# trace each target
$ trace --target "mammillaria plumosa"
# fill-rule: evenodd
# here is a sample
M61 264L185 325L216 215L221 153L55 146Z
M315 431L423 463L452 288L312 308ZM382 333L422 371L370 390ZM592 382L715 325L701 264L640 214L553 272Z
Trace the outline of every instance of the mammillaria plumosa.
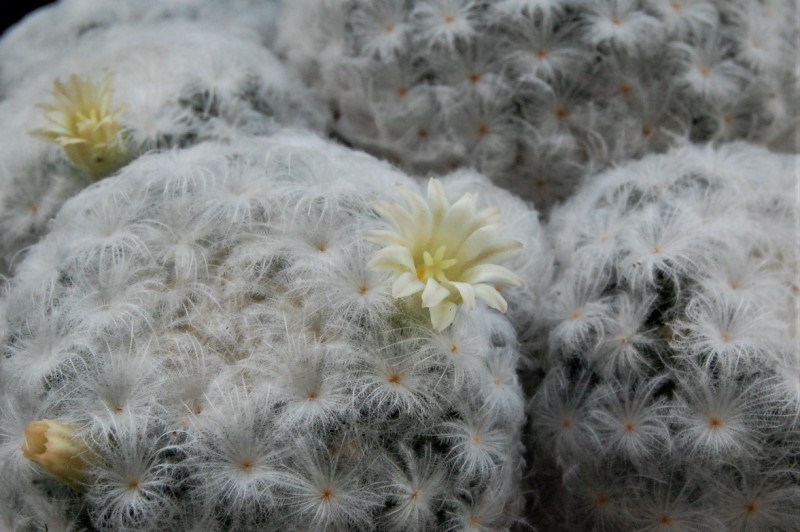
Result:
M583 526L600 530L796 530L800 519L800 476L796 467L800 451L800 343L798 339L799 260L797 196L799 157L777 155L748 144L732 144L719 148L685 148L645 158L600 175L553 214L548 233L556 249L558 275L543 300L549 319L537 333L546 339L543 361L549 369L530 407L531 483L538 504L529 513L534 523L555 527Z
M233 35L212 25L178 20L142 25L118 25L115 30L84 37L72 52L51 68L32 76L0 102L0 207L0 229L4 236L0 245L0 273L6 273L21 257L20 253L46 231L47 225L65 199L87 185L150 150L190 146L204 140L229 141L240 134L267 136L286 126L322 129L324 121L318 108L308 98L300 83L292 79L278 60L255 39ZM90 101L86 98L92 90L98 94ZM42 140L42 136L56 141L60 146ZM102 155L99 164L93 156Z
M229 145L209 143L182 150L141 157L113 176L96 183L62 206L51 231L24 257L7 296L5 357L0 359L3 472L0 503L6 527L74 524L102 529L357 529L504 528L519 518L523 400L515 372L519 356L514 325L501 313L477 302L474 309L459 311L450 327L437 331L417 303L393 298L391 276L367 267L378 247L364 240L365 232L389 229L370 201L398 203L421 191L419 185L384 163L299 133L271 140L241 139ZM479 211L495 205L508 223L504 236L523 245L502 264L525 278L547 252L533 210L475 173L463 172L436 183L437 199L455 202L469 190ZM73 427L86 462L84 492L63 487L21 457L26 424L45 418ZM527 288L504 287L510 313Z
M87 41L99 38L113 39L114 33L128 26L148 27L167 21L181 21L212 25L236 38L248 36L269 47L273 42L282 0L117 0L110 2L103 0L59 0L32 13L5 33L0 40L0 99L40 72L49 70L72 55Z
M797 4L789 1L637 0L323 0L287 2L280 37L287 60L331 106L333 135L418 173L445 172L455 166L472 165L542 209L570 195L582 177L615 163L690 141L724 142L741 139L770 144L779 149L799 150L797 128L800 91L795 67L797 50Z
M0 274L9 275L0 310L0 530L502 530L510 527L567 530L796 531L800 516L800 328L798 158L773 154L740 138L780 151L798 151L797 2L790 0L291 0L280 16L281 0L62 0L30 17L0 40ZM345 148L285 127L330 132ZM542 230L537 215L515 193L546 211L548 227ZM307 90L280 64L283 59L305 80ZM280 26L279 58L269 52Z

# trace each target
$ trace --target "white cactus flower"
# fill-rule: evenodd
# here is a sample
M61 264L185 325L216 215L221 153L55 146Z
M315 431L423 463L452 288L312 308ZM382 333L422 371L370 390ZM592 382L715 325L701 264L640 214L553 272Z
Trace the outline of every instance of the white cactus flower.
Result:
M520 278L508 269L489 261L501 259L520 249L522 244L514 240L501 238L504 229L499 209L493 206L477 212L477 193L467 193L450 206L440 181L431 178L428 185L427 201L420 195L401 185L396 186L410 210L394 203L376 199L372 203L377 212L394 226L395 231L377 230L367 232L366 239L385 247L373 255L368 266L377 271L388 271L394 274L392 292L394 297L402 298L421 293L422 307L429 309L433 327L438 331L444 330L454 321L459 305L464 303L471 311L479 298L491 307L502 312L507 311L507 304L500 291L504 285L518 286L522 284Z
M66 84L57 79L53 83L54 104L39 104L49 123L47 127L31 131L33 135L61 146L74 165L89 172L96 178L102 178L114 172L126 162L126 155L121 136L122 127L118 119L120 114L125 110L125 105L112 108L111 99L113 94L112 77L108 76L99 84L72 74Z

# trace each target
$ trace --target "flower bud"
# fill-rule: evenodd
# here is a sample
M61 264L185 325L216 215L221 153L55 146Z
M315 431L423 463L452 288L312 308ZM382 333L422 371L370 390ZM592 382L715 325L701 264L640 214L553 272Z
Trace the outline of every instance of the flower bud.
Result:
M73 426L47 419L29 423L25 431L25 442L21 449L25 457L38 464L50 474L59 480L73 487L84 482L86 478L85 473L86 463L82 457L87 448L75 439L76 430Z

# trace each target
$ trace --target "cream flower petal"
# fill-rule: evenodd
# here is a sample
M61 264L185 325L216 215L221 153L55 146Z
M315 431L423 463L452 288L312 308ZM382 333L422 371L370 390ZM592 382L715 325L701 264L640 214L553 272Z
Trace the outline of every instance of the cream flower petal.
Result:
M439 229L440 237L438 243L446 245L452 249L456 249L458 246L471 231L477 198L477 195L473 193L466 193L455 203L454 203L446 213Z
M378 199L373 199L371 203L373 207L378 213L382 217L390 221L401 234L413 234L416 226L415 220L409 213L397 205Z
M439 332L445 329L451 325L455 319L458 307L455 303L449 302L444 302L429 309L432 324L435 330Z
M397 185L398 192L404 199L410 208L410 213L413 219L417 221L416 232L425 229L430 230L432 223L432 214L428 206L423 199L423 198L406 187L402 185Z
M480 255L496 241L503 230L502 224L493 224L484 226L476 230L466 238L457 252L459 260L466 263L472 260Z
M63 127L66 129L69 125L69 118L59 109L55 108L51 106L46 107L44 106L38 106L43 112L43 114L48 121Z
M401 273L409 271L414 272L416 268L415 267L413 258L409 249L403 246L393 245L377 251L368 263L368 267L377 271L394 271Z
M43 113L48 123L46 128L37 129L31 133L38 138L59 144L74 165L87 171L96 178L101 178L114 172L127 161L127 157L123 144L122 127L117 118L125 109L124 105L112 110L111 101L113 90L111 76L107 76L101 83L97 84L80 78L73 74L65 84L58 80L54 80L52 95L56 104L41 104L37 106Z
M522 284L521 279L515 274L506 268L495 264L480 264L469 269L463 273L460 280L466 282L473 284L485 283L502 284L517 286Z
M522 246L518 241L502 238L503 227L500 208L492 207L477 211L477 193L465 193L451 206L440 181L431 178L428 185L427 201L412 189L398 185L398 191L408 208L385 201L373 200L374 209L397 231L371 231L366 234L366 239L386 247L374 254L369 264L372 269L392 272L393 278L392 294L396 297L416 297L423 308L429 308L433 327L441 331L452 323L461 304L473 310L478 298L494 309L505 312L508 306L499 291L501 285L518 285L522 282L511 270L488 261L510 255Z
M401 245L405 244L406 240L405 238L393 231L383 230L372 230L365 233L365 239L370 242L384 246Z
M440 181L436 179L431 179L428 184L427 197L435 219L440 221L440 215L444 213L449 207L449 201L448 201L443 187Z
M426 286L425 283L421 282L415 275L409 272L405 272L398 277L394 282L392 288L392 295L396 298L401 298L409 296L424 290Z
M509 239L501 239L495 241L493 245L487 247L477 256L472 259L472 261L484 263L489 260L500 261L516 254L523 246L521 242Z
M66 146L82 144L86 144L88 142L85 140L76 138L68 137L56 137L56 142L62 146Z
M476 215L476 220L482 225L486 225L491 224L500 223L502 219L502 214L499 207L493 206L494 207L489 207L482 210Z
M423 291L422 296L422 304L423 308L433 307L438 305L446 299L450 294L449 290L442 286L434 278L429 278Z
M494 287L486 284L479 284L474 287L476 296L483 301L489 306L503 313L507 312L507 303L505 300Z
M475 287L469 283L457 282L450 282L458 291L467 308L471 310L475 308L476 301L475 298L476 298Z

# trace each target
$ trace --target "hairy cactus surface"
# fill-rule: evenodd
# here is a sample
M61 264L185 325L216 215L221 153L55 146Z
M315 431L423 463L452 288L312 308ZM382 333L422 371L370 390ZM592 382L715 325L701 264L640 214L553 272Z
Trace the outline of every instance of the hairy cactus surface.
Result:
M24 258L5 298L4 355L0 360L0 511L7 529L90 527L101 530L342 530L503 529L520 518L524 400L516 375L519 353L514 321L479 301L447 297L460 304L452 324L437 331L418 298L392 293L392 276L367 266L380 248L366 241L365 234L388 236L392 227L383 217L387 205L422 201L423 188L386 164L310 136L297 134L268 139L242 139L230 144L206 143L182 150L144 156L64 203L51 230ZM497 217L507 223L501 237L519 244L492 260L527 279L550 262L535 211L475 173L463 171L437 183L431 196L446 212L477 212L470 247L488 233L498 236ZM528 298L526 287L501 287L513 318L517 301ZM80 485L70 489L51 477L57 474ZM24 451L36 457L46 470L24 460ZM43 448L50 437L58 442L52 453Z
M473 165L497 182L544 208L570 195L579 179L611 164L685 142L748 140L791 150L798 150L797 125L800 90L795 69L798 33L796 3L788 1L636 0L323 0L288 2L281 25L283 54L331 106L333 134L349 143L397 163L413 172L444 172L456 166Z
M37 10L7 32L0 40L0 96L4 96L31 76L36 76L38 72L53 68L59 62L72 55L81 42L107 34L111 40L119 28L131 25L149 26L163 21L176 20L212 24L232 35L243 36L247 33L269 47L273 42L282 0L115 0L111 2L104 0L61 0Z
M534 506L528 515L545 529L644 530L686 530L795 531L800 520L800 425L799 261L797 191L798 157L777 155L747 144L730 144L720 148L684 148L661 155L652 155L599 176L554 213L547 233L555 245L558 276L543 300L547 319L535 335L541 338L547 374L529 406L531 478Z
M235 35L204 23L177 20L143 25L116 26L115 30L86 36L58 65L31 77L0 103L0 232L0 272L5 273L19 260L19 253L42 235L63 201L91 182L148 151L189 146L205 140L229 141L238 135L270 135L284 127L323 129L322 111L308 99L300 83L290 77L281 63L255 40Z
M0 530L5 531L512 531L800 532L800 24L795 0L61 0L32 14L0 38L0 382Z

